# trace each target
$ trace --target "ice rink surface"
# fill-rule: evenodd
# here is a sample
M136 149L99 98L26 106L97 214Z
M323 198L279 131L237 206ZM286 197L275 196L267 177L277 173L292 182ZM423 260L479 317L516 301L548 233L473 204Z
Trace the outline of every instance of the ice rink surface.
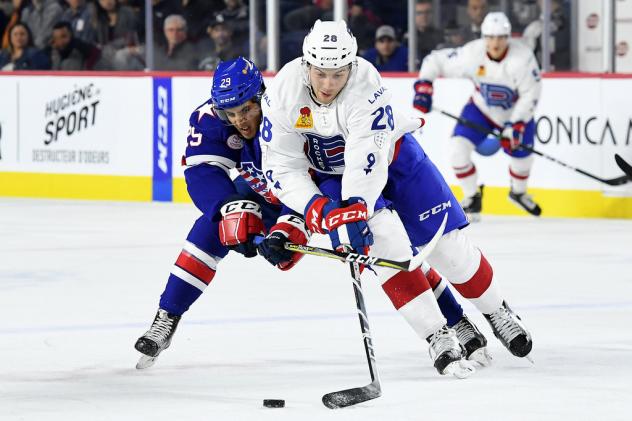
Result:
M182 320L170 349L163 353L153 368L140 372L134 368L139 354L132 348L135 341L151 324L171 266L197 213L193 205L0 199L0 420L365 420L632 420L632 220L579 220L487 217L466 231L486 254L508 300L534 334L534 364L511 356L494 337L482 316L466 303L463 307L488 338L495 363L465 380L439 376L431 365L425 344L394 310L371 273L362 276L384 396L356 407L331 411L319 401L324 393L369 383L369 378L348 270L344 263L308 256L290 273L277 271L260 258L244 259L231 253L221 264L213 282ZM286 399L285 409L262 408L264 398Z

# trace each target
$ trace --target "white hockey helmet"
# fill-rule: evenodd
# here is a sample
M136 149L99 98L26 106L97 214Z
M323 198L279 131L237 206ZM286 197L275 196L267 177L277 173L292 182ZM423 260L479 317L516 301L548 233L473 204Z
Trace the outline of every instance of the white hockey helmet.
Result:
M334 69L341 68L356 61L357 48L357 43L355 38L348 28L345 21L325 21L317 20L308 34L304 39L303 46L303 58L304 62L323 69Z
M505 14L501 12L489 12L485 17L482 23L481 28L481 32L482 36L510 36L511 32L511 24L509 20Z

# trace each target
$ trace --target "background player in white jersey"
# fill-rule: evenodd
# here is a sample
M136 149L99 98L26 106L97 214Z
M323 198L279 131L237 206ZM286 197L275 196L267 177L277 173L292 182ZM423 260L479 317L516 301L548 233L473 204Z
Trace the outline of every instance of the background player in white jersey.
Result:
M521 208L534 215L540 215L541 209L526 192L528 179L534 158L530 152L519 148L520 144L532 146L534 141L535 127L533 116L540 95L541 77L537 62L531 50L520 41L510 39L511 24L502 12L491 12L485 18L482 25L482 39L474 40L457 49L446 49L435 51L424 59L419 74L419 79L414 86L415 90L414 107L425 113L432 110L433 81L438 77L463 77L471 79L475 85L475 90L470 100L463 109L461 117L489 130L497 129L502 132L502 147L510 157L509 173L511 189L509 195L510 200ZM474 149L485 155L493 154L499 147L497 141L468 126L457 124L453 133L451 163L464 193L462 204L466 212L476 220L482 208L482 185L479 189L477 171L471 156Z
M365 251L371 245L371 254L397 260L410 258L412 238L416 246L428 242L446 211L450 216L448 226L429 263L448 276L450 281L485 314L495 333L514 355L525 356L531 351L531 337L519 320L505 304L492 277L491 268L483 256L460 232L467 224L466 218L441 175L411 135L405 133L419 126L419 120L407 119L395 114L390 104L390 94L376 69L365 60L356 57L357 45L345 22L317 22L303 43L303 57L286 64L277 75L262 100L263 119L260 130L263 170L277 197L287 206L305 215L306 224L312 233L328 234L333 246L351 245L355 250ZM461 351L455 344L452 331L445 326L445 320L437 311L428 282L422 271L400 272L386 268L374 268L388 297L420 337L428 339L435 366L441 374L448 368L461 370L465 367L460 360ZM400 211L407 215L405 225L398 215ZM382 197L382 191L392 193L391 197ZM421 208L438 210L424 213Z

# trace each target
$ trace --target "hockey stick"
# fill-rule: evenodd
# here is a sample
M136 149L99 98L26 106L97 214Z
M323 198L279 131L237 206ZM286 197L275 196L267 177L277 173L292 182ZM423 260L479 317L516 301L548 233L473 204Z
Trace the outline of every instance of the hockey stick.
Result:
M620 155L616 154L615 155L615 160L620 169L626 173L628 177L632 178L632 165L631 165L624 160Z
M360 278L360 263L352 261L349 264L353 281L353 285L358 315L362 333L365 351L371 378L371 383L365 386L352 388L329 393L323 395L322 401L325 406L331 409L343 408L377 398L381 396L381 388L372 341Z
M628 183L632 180L632 175L626 175L610 179L606 179L602 178L578 168L572 166L561 161L556 158L541 152L528 145L519 144L518 147L531 152L558 164L595 180L612 186L616 186ZM474 122L455 115L435 107L434 109L442 114L455 120L464 126L469 127L482 133L488 135L496 136L500 140L502 135L496 130L491 130ZM618 160L617 162L621 168Z
M438 242L443 235L447 222L448 214L446 213L439 228L432 238L421 250L418 254L411 259L406 261L397 261L350 252L344 252L312 246L289 243L285 243L285 249L295 252L329 258L336 259L342 261L361 264L369 266L376 266L387 267L403 271L412 271L418 268L431 253Z

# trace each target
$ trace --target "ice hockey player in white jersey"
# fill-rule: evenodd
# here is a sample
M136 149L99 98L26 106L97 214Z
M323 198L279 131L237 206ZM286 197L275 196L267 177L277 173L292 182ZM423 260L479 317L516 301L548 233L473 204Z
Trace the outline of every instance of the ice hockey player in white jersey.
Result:
M519 40L510 39L511 24L502 12L490 12L482 23L482 38L472 41L457 49L444 49L435 51L424 59L419 74L419 79L414 84L415 94L413 106L424 113L430 112L432 107L433 81L439 77L463 77L473 80L476 89L462 111L461 117L490 131L495 130L502 133L502 142L462 123L455 126L451 143L451 163L464 194L462 205L473 220L478 220L482 207L482 186L478 186L478 173L472 158L472 152L476 151L483 155L492 155L502 146L510 158L509 172L511 189L508 198L521 208L536 216L541 215L541 209L527 193L527 184L534 158L531 152L520 148L520 144L533 146L535 130L533 115L540 96L541 78L539 67L531 50Z
M263 171L276 196L288 207L304 215L309 230L313 233L328 234L334 248L349 245L355 250L395 260L409 259L412 253L411 240L416 247L427 243L447 212L449 216L445 234L437 245L434 261L429 258L429 263L448 278L465 298L469 298L485 315L497 335L514 355L525 356L531 351L531 338L522 324L505 304L492 277L491 268L483 256L460 232L468 224L465 216L439 172L409 132L420 126L419 120L397 116L391 105L390 93L376 69L365 60L356 57L357 43L344 22L317 22L303 42L303 57L286 64L276 76L262 99L263 118L259 134ZM435 367L442 374L450 373L463 377L474 371L463 360L453 329L449 329L434 300L428 280L422 271L402 272L376 266L375 271L388 298L420 337L428 340ZM421 209L430 209L438 203L447 204L437 211L420 219ZM398 214L407 214L405 224Z

